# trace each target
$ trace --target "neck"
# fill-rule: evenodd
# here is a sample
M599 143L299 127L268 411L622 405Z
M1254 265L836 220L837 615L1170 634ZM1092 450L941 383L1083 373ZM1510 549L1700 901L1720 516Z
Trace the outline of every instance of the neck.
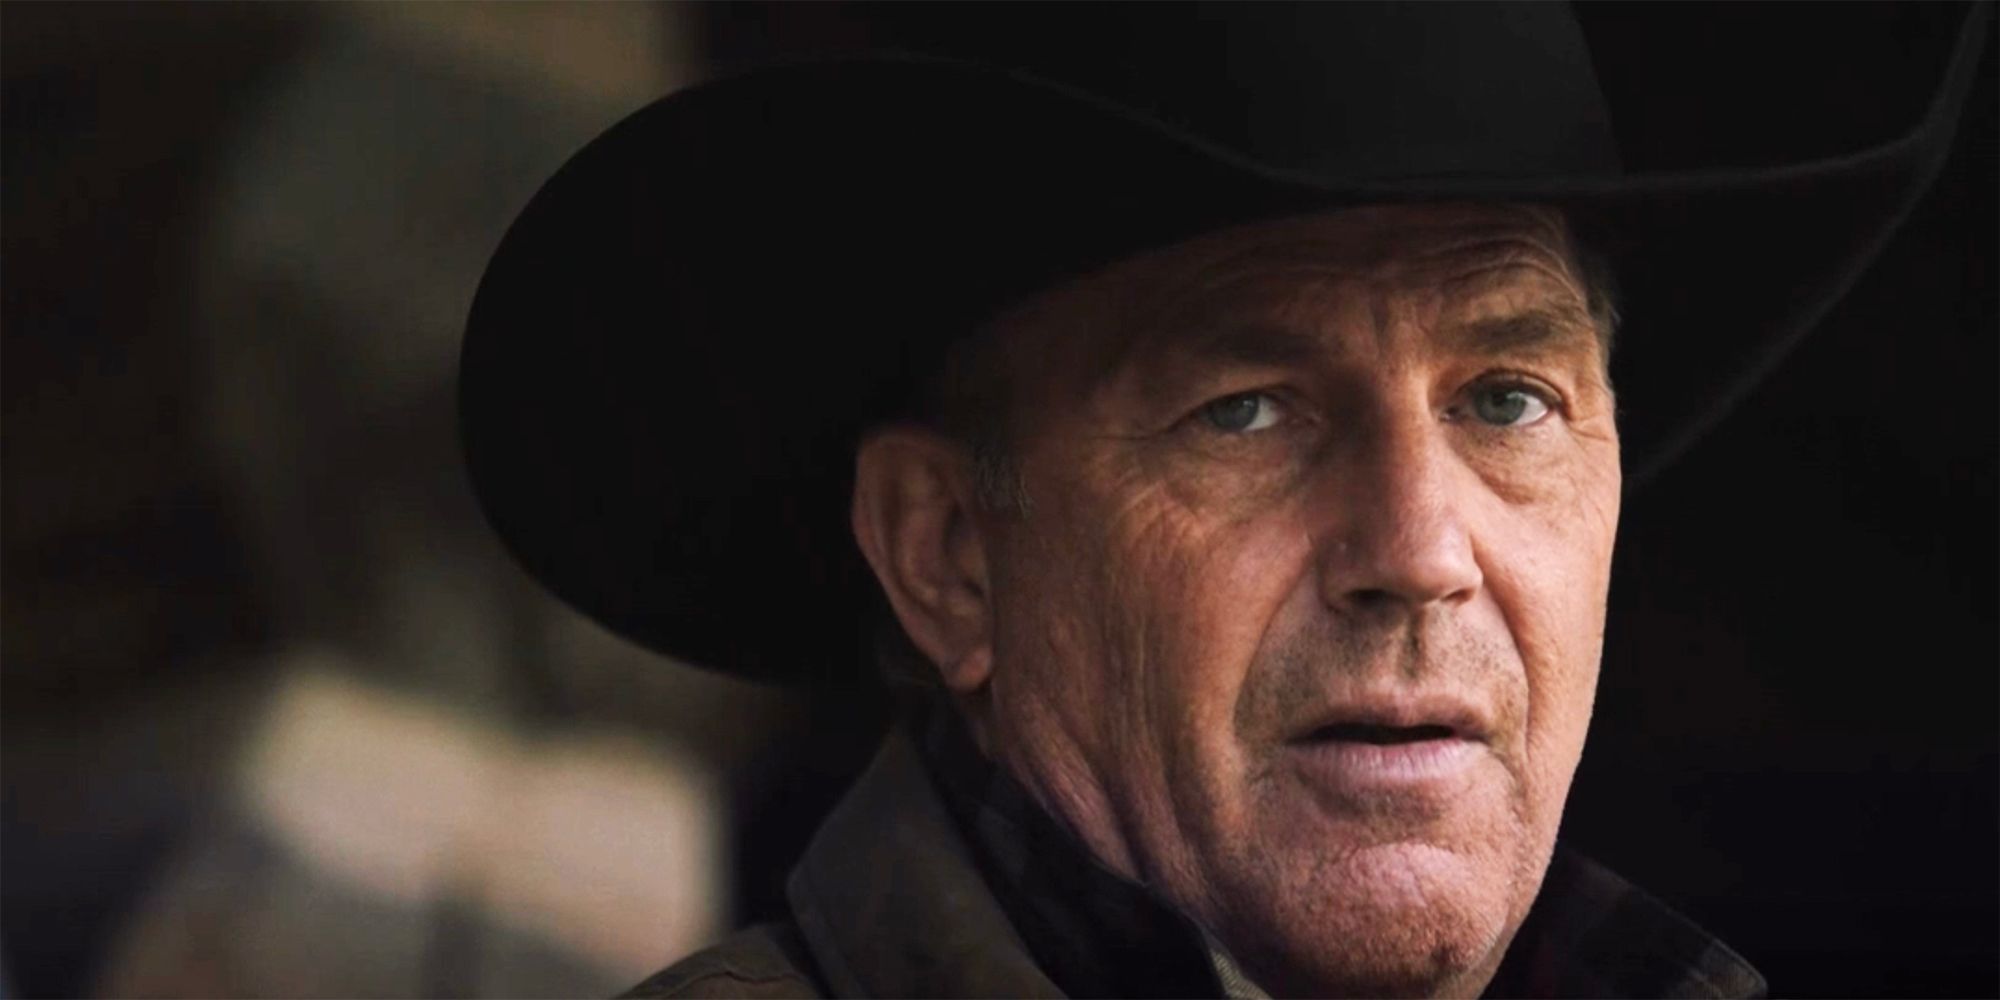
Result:
M1248 982L1228 959L1218 960L1207 932L1186 914L1107 861L1084 834L1004 761L982 751L967 720L941 701L926 710L918 726L939 788L972 846L986 880L1023 939L1052 980L1070 995L1137 996L1184 995L1256 996L1258 991L1234 987Z
M958 716L984 756L1002 767L1033 799L1036 805L1087 849L1095 861L1128 880L1143 884L1158 884L1158 873L1145 870L1134 847L1133 809L1125 808L1096 777L1078 740L1063 726L1060 714L1047 710L1022 712L1007 725L998 724L990 708L989 688L958 705Z

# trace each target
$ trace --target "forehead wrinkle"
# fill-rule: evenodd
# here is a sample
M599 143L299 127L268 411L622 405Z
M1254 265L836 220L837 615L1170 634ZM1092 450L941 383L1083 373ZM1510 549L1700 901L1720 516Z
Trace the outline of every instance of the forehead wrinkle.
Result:
M1388 205L1362 206L1264 224L1262 242L1232 244L1224 237L1205 247L1190 248L1192 253L1207 252L1190 263L1211 269L1234 264L1255 264L1271 260L1303 260L1323 265L1336 261L1349 268L1373 268L1400 258L1427 257L1447 254L1483 243L1523 242L1563 255L1568 247L1566 219L1558 209L1534 204L1481 205Z
M1263 241L1196 244L1169 258L1155 258L1107 276L1126 288L1117 307L1104 319L1103 344L1085 363L1081 388L1094 393L1130 367L1138 353L1192 348L1200 354L1277 362L1303 360L1299 333L1311 330L1322 354L1333 348L1324 325L1341 300L1365 303L1377 348L1386 347L1394 326L1409 319L1407 305L1392 305L1393 291L1428 282L1433 288L1421 297L1432 303L1449 303L1485 274L1501 268L1523 267L1556 281L1582 304L1585 295L1569 261L1569 237L1562 214L1545 206L1515 205L1474 220L1366 229L1366 217L1381 210L1363 209L1341 213L1365 224L1355 235L1328 237L1322 228L1331 217L1298 218ZM1235 333L1251 341L1235 350L1225 342ZM1148 285L1163 293L1149 296L1132 293Z
M1410 263L1406 270L1415 271L1433 280L1447 296L1463 292L1466 284L1504 279L1507 271L1522 270L1538 273L1555 281L1582 301L1584 296L1566 245L1550 246L1522 238L1506 238L1475 241L1425 254Z
M1389 326L1388 300L1377 281L1369 280L1360 269L1346 267L1302 264L1280 270L1241 274L1242 296L1222 298L1210 308L1226 315L1204 325L1215 332L1192 345L1203 355L1272 365L1300 367L1353 354L1359 342L1340 333L1358 322L1366 324L1379 342Z
M1083 386L1088 393L1101 389L1146 356L1240 361L1249 364L1283 365L1304 363L1325 349L1319 338L1291 322L1290 302L1331 282L1352 277L1348 270L1304 264L1277 270L1242 259L1272 248L1263 245L1232 256L1240 266L1217 272L1209 268L1190 268L1153 275L1164 280L1169 291L1154 297L1137 299L1133 308L1121 309L1106 338L1108 345L1088 366ZM1280 289L1270 286L1279 282L1298 286Z
M1495 272L1518 267L1547 276L1582 302L1586 298L1568 258L1567 242L1559 229L1549 234L1555 238L1548 242L1523 236L1515 229L1496 227L1449 242L1421 244L1417 247L1382 245L1361 261L1330 259L1319 254L1352 253L1355 248L1324 241L1252 246L1221 260L1231 267L1182 284L1182 299L1228 291L1235 285L1247 286L1246 305L1291 314L1310 312L1300 307L1343 296L1368 303L1377 328L1392 322L1387 303L1402 291L1447 304L1456 298L1472 297L1466 285L1489 279Z
M1571 268L1560 258L1553 263L1540 256L1497 261L1452 277L1444 285L1447 301L1457 302L1442 331L1442 343L1488 356L1523 351L1592 347L1602 359L1605 333L1590 311L1587 294ZM1550 294L1549 281L1559 287L1563 294Z
M1234 362L1253 367L1302 368L1354 360L1359 356L1391 357L1397 338L1433 326L1440 309L1434 291L1410 298L1387 279L1350 267L1302 264L1278 270L1241 270L1216 277L1166 301L1163 311L1174 318L1134 337L1106 372L1107 379L1135 365L1166 362Z
M1297 367L1307 365L1325 353L1325 346L1319 338L1288 324L1253 319L1242 322L1219 325L1210 330L1174 338L1162 349L1161 354L1199 361L1209 360L1231 362L1260 367Z
M1587 322L1589 317L1588 295L1567 268L1557 269L1537 260L1496 261L1449 277L1439 283L1440 301L1450 304L1453 315L1474 317L1537 308L1578 317ZM1563 294L1551 294L1550 283Z
M1360 279L1349 269L1296 269L1287 276L1313 278L1284 288L1269 302L1282 330L1319 344L1319 354L1328 358L1351 355L1365 343L1382 359L1393 357L1399 340L1421 348L1466 351L1487 356L1594 346L1600 338L1581 291L1562 273L1537 260L1474 263L1472 272L1437 280L1437 275L1379 274ZM1555 279L1570 296L1549 295L1539 281L1508 280L1520 268Z
M1445 325L1439 340L1448 347L1471 353L1489 356L1594 348L1599 339L1594 326L1581 308L1564 304L1556 306L1532 306L1527 309Z

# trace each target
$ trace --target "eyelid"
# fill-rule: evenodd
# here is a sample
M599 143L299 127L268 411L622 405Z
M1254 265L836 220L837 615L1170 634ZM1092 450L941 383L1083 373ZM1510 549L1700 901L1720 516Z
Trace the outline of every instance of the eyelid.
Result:
M1249 396L1262 396L1278 409L1280 423L1292 422L1303 418L1306 411L1296 402L1296 395L1280 385L1260 385L1205 397L1191 409L1174 419L1169 429L1176 429L1198 425L1210 407L1228 400Z
M1571 414L1568 398L1558 389L1545 380L1522 372L1511 370L1499 370L1485 373L1467 382L1460 392L1460 397L1479 388L1502 387L1530 392L1538 397L1554 412L1559 413L1567 419Z

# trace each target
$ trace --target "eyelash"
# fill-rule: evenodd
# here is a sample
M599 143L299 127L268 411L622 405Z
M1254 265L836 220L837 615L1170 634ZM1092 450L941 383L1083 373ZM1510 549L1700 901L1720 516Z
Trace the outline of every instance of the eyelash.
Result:
M1178 426L1189 426L1209 434L1226 437L1248 437L1278 430L1300 418L1301 409L1284 390L1276 387L1269 387L1233 392L1207 400L1181 419ZM1249 399L1261 400L1276 410L1273 426L1241 430L1231 430L1215 426L1211 416L1224 404Z
M1481 391L1523 392L1541 402L1548 412L1530 423L1515 425L1493 425L1494 430L1519 429L1541 425L1550 414L1568 418L1567 402L1562 395L1541 381L1520 373L1503 371L1487 373L1470 381L1460 390L1456 401L1445 410L1447 420L1458 420L1470 415L1469 397ZM1227 436L1245 436L1275 429L1267 428L1251 431L1228 431L1213 426L1207 419L1213 408L1225 403L1250 397L1262 398L1279 410L1277 420L1282 424L1300 419L1301 407L1279 386L1237 391L1213 398L1199 405L1181 421L1212 433Z
M1461 400L1482 391L1522 392L1539 400L1549 413L1529 424L1500 426L1493 429L1514 429L1537 426L1553 415L1568 418L1569 414L1566 400L1560 393L1539 380L1520 373L1503 371L1486 374L1469 382L1460 392ZM1460 403L1448 408L1447 414L1457 411L1462 414L1466 404Z

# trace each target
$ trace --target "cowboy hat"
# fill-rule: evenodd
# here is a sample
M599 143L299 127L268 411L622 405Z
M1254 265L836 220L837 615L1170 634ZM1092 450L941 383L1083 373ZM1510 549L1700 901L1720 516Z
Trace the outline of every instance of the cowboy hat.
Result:
M889 54L771 66L682 91L637 112L579 151L531 200L495 252L470 311L460 373L460 425L470 475L485 514L518 560L557 595L616 632L685 661L760 679L851 679L879 596L848 532L853 446L865 426L906 416L913 392L953 340L1029 294L1122 257L1227 226L1366 203L1448 200L1534 202L1559 206L1615 264L1625 317L1613 363L1629 482L1649 479L1742 396L1836 301L1915 202L1942 160L1983 39L1983 7L1970 10L1944 74L1914 124L1867 147L1799 162L1656 172L1624 171L1584 37L1565 5L1531 4L1138 7L1169 27L1130 36L1122 49L1082 31L1021 53L959 57Z

